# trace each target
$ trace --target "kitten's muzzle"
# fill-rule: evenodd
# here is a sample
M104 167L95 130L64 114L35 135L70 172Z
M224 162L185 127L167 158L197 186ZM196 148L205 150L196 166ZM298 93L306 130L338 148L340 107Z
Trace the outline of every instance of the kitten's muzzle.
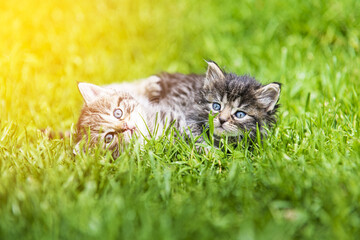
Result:
M219 117L220 126L228 120L226 117L220 116Z
M133 134L136 128L134 125L130 125L126 123L120 123L122 124L118 124L115 129L117 131L115 132L122 133L123 133L127 131L130 131L131 134Z

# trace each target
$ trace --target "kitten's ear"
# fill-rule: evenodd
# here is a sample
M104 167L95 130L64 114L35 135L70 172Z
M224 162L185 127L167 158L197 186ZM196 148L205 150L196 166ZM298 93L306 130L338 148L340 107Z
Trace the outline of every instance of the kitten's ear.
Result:
M267 111L272 111L275 107L280 95L281 85L278 83L274 83L276 82L265 85L256 91L257 98L261 105L262 104L266 110Z
M218 81L222 81L225 79L225 75L223 71L221 69L215 62L211 61L206 61L208 65L207 71L206 74L205 83L204 87L211 86L214 82Z
M102 95L110 93L108 89L92 84L79 82L78 84L78 88L86 104L88 104L92 102Z

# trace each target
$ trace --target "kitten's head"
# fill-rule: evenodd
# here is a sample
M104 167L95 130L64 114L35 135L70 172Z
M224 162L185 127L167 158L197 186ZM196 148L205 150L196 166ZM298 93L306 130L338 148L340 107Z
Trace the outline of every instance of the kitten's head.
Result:
M206 113L212 113L217 114L214 120L214 134L218 137L222 135L229 136L234 142L240 139L244 136L244 132L249 132L253 139L256 135L257 125L263 135L267 133L263 130L266 124L269 128L276 122L276 111L278 107L278 101L280 93L280 84L275 82L266 85L262 85L253 78L248 76L240 76L222 71L215 62L208 62L208 67L202 92L203 103L206 105Z
M79 144L81 140L87 141L90 147L97 145L103 146L103 148L111 150L114 158L118 157L120 149L123 143L128 143L133 135L139 132L138 125L143 120L141 116L142 111L138 102L132 96L125 92L121 92L87 83L78 83L79 90L85 102L81 112L77 126L77 151L79 151Z

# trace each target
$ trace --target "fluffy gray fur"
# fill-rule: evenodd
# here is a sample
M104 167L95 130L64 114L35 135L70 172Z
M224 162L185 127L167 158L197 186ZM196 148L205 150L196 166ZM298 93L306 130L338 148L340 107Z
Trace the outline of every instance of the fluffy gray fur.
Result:
M250 137L255 139L257 126L262 136L266 135L266 127L271 128L276 121L276 113L279 106L278 102L280 94L280 84L275 82L265 85L261 84L253 78L247 75L239 76L235 74L225 72L214 62L209 61L206 75L191 74L187 75L177 73L173 74L167 73L158 74L161 90L157 100L160 105L167 105L176 107L178 111L185 113L187 126L192 130L193 135L198 136L207 128L209 114L215 115L214 122L214 135L216 142L223 136L228 136L230 142L237 142L244 137L245 132L248 132ZM219 104L221 109L214 109L213 104Z

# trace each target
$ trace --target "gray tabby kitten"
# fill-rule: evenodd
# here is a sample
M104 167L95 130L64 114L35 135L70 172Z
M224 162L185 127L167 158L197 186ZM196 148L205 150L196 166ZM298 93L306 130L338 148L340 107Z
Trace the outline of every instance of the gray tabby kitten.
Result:
M209 61L206 75L189 74L191 75L163 73L158 75L160 79L159 84L161 87L159 98L155 100L161 105L165 105L174 106L179 112L183 112L186 116L186 123L191 129L193 135L199 136L208 125L209 114L215 115L214 122L214 140L217 145L222 136L228 136L229 142L238 143L244 136L245 132L248 132L251 139L255 139L257 126L260 131L262 137L266 135L266 127L271 128L276 121L276 113L279 106L277 103L279 99L281 84L274 82L266 85L262 85L253 78L245 75L241 76L231 73L225 73L215 62Z
M112 155L115 159L119 156L121 148L124 144L129 143L135 134L139 139L143 139L143 137L160 136L169 126L174 124L177 129L182 129L185 125L185 119L183 114L179 114L166 107L157 104L155 105L148 100L154 97L158 92L157 77L153 76L139 83L130 85L128 84L115 84L103 87L87 83L78 83L78 87L85 103L81 111L77 126L77 133L75 153L80 152L80 145L81 139L88 143L86 147L92 147L99 145L106 149L112 151Z

